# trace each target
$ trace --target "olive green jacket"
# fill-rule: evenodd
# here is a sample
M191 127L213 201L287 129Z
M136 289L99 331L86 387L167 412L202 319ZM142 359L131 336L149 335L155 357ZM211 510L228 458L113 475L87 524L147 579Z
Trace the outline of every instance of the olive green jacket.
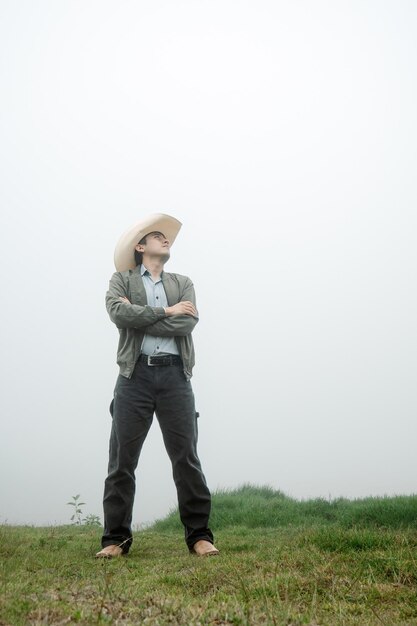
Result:
M125 377L130 378L140 353L143 339L145 333L155 336L161 336L175 337L179 352L183 362L184 373L188 381L191 377L195 360L193 343L191 333L199 319L188 315L167 316L163 307L152 307L147 304L147 296L138 265L135 269L114 273L110 280L109 289L106 295L106 307L110 318L115 324L119 330L119 340L117 356L117 362L120 368L120 374ZM190 301L195 305L195 294L193 284L189 278L178 274L163 272L161 276L169 307L184 300ZM130 304L120 301L119 297L125 297L129 300Z

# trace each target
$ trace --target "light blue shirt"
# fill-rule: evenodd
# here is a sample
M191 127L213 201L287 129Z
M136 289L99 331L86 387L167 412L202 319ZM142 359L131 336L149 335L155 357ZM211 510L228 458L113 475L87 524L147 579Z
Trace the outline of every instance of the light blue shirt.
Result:
M151 274L142 263L140 270L146 293L148 306L157 307L167 307L168 303L162 281L162 276L154 283ZM141 353L146 355L169 354L173 354L178 355L179 353L176 342L174 337L156 337L145 333L141 348Z

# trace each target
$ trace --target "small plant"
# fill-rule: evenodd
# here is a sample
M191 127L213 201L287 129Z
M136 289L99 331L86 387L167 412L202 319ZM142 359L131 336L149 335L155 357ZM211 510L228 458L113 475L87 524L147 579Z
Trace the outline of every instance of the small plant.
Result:
M71 517L71 521L73 525L101 526L101 522L99 516L94 514L89 514L83 517L84 513L81 507L86 505L84 502L80 502L80 494L75 495L77 496L72 496L72 500L66 504L73 507L73 514Z
M82 518L83 512L81 508L85 503L79 501L80 495L72 496L72 501L66 503L73 507L74 512L71 518L71 522L75 525L81 525L83 522Z
M89 526L101 526L101 522L99 516L94 514L88 514L82 521L83 524Z

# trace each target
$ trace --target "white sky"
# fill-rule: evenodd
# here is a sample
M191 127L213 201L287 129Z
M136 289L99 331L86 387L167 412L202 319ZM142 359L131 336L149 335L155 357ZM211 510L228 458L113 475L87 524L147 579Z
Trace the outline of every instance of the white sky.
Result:
M408 494L416 492L417 337L416 330L417 5L414 1L254 0L121 0L3 0L0 6L0 173L2 284L1 364L2 408L0 522L47 524L70 522L69 498L81 492L85 513L100 514L110 427L109 406L117 374L116 359L117 332L104 309L104 296L113 268L113 249L122 231L149 212L169 212L184 222L167 269L190 275L195 283L201 320L194 333L197 361L193 382L200 418L200 455L210 488L234 487L244 482L269 484L296 498ZM164 515L177 502L170 469L156 420L140 460L134 520L137 525Z

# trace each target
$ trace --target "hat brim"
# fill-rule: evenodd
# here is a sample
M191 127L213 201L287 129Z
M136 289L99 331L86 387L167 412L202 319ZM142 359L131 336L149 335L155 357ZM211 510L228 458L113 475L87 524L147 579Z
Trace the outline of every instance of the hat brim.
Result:
M173 217L166 214L159 213L150 215L135 224L124 233L122 235L116 245L114 256L114 262L117 271L124 271L136 268L135 255L135 247L142 238L151 232L158 231L164 234L172 246L182 225L180 221Z

